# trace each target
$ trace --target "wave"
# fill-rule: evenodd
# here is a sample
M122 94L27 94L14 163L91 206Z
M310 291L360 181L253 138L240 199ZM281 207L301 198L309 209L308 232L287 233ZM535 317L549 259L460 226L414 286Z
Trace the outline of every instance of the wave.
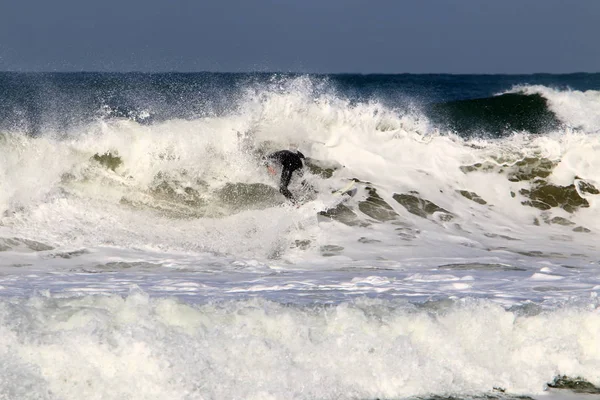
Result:
M598 349L595 345L600 322L596 304L573 305L550 311L530 306L509 310L485 301L433 302L418 306L396 301L359 299L351 303L307 307L287 305L260 299L202 304L186 304L170 299L152 299L142 292L134 290L127 296L87 296L76 298L41 296L26 300L14 299L0 302L0 357L3 367L0 375L4 394L11 398L79 398L88 392L92 398L214 398L307 399L339 397L364 399L451 396L466 398L518 398L521 394L535 395L544 394L548 386L567 387L568 377L591 390L600 383L597 372Z
M600 90L589 90L581 91L570 89L560 90L555 88L536 85L517 85L510 92L520 92L528 95L541 96L546 99L550 109L564 125L574 129L589 133L595 133L599 132L600 126L600 113L597 112L600 105Z
M600 182L597 148L600 135L593 130L595 95L532 87L486 99L442 104L446 110L481 110L491 106L492 114L482 119L498 126L496 116L508 117L507 104L533 104L522 116L551 112L562 122L547 133L519 132L506 137L466 137L445 131L416 106L401 111L374 100L359 102L338 95L325 81L304 76L293 78L273 78L269 84L244 86L237 94L237 102L227 113L146 123L124 118L103 118L59 132L51 130L32 136L25 132L5 131L0 137L0 198L1 224L11 229L8 236L41 242L52 246L114 244L235 254L251 257L278 257L302 249L293 243L310 243L302 248L321 255L344 254L330 249L339 244L324 243L299 210L290 209L276 190L277 184L262 168L259 159L264 153L297 144L309 158L306 178L313 190L305 193L297 180L291 190L306 196L321 221L335 221L362 230L385 225L393 236L416 245L424 235L435 233L444 244L461 236L460 247L470 243L488 249L508 249L514 253L554 253L550 246L530 240L542 233L555 240L575 240L583 247L600 228L598 202ZM559 97L572 98L590 107L576 129L569 126L576 117L560 107ZM331 192L345 186L348 180L356 180L358 195L338 207L332 203Z
M428 117L436 124L466 137L478 135L506 136L518 131L536 134L546 133L569 128L589 133L597 133L600 126L600 114L597 110L600 103L600 91L594 90L580 91L569 89L559 89L537 85L516 85L512 89L490 97L458 100L432 104L425 108Z
M474 134L509 135L515 131L534 133L551 131L563 124L573 127L598 130L598 90L573 90L570 86L598 88L595 74L585 79L577 75L551 76L532 75L527 77L492 76L348 75L243 74L198 73L194 74L103 74L99 73L37 74L0 73L0 99L4 105L0 112L0 130L45 134L50 131L61 132L87 125L99 119L124 118L143 124L159 123L176 119L192 120L207 117L223 117L246 107L250 92L259 97L277 93L308 95L312 100L337 98L346 102L347 106L376 103L399 114L416 109L443 130L450 129L468 138Z

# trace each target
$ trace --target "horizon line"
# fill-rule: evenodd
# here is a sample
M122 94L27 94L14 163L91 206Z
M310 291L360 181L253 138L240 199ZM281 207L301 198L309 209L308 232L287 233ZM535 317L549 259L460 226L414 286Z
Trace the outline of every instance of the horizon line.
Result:
M194 74L228 74L233 75L254 74L275 75L273 74L292 75L349 75L372 76L422 75L472 76L520 76L543 75L589 75L600 74L600 71L592 72L581 71L567 72L533 72L511 73L470 72L462 72L458 73L452 72L351 72L309 72L287 71L262 71L258 70L252 71L213 71L209 70L189 71L180 71L176 70L164 71L151 71L129 70L120 71L114 70L62 70L58 71L46 70L0 70L0 73L29 74L72 74L76 73L89 74Z

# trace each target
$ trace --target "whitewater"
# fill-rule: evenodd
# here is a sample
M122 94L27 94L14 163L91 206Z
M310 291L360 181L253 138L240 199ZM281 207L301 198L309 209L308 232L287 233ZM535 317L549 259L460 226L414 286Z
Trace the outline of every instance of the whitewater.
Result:
M367 76L348 83L346 77L262 76L255 80L219 76L201 91L189 83L195 77L163 76L174 92L152 86L146 96L113 97L131 86L127 76L87 77L17 77L42 89L34 108L11 91L14 75L2 76L6 90L0 142L0 399L336 399L531 398L540 399L593 398L600 393L600 275L597 246L600 229L600 92L596 83L574 89L563 85L565 77L515 78L492 85L484 78L472 77L474 83L488 85L480 107L465 88L462 97L442 96L420 87L403 90L396 76L378 78L394 87L393 92L371 92ZM293 180L290 189L303 200L299 207L286 202L260 160L268 152L296 147L307 156L304 175ZM79 98L96 100L74 106L60 79L81 83ZM523 121L543 120L528 131L513 129L503 121L524 112ZM333 194L351 182L358 191L352 198ZM117 80L117 87L100 93L98 87ZM460 93L465 83L457 78L451 90ZM473 131L456 130L466 118ZM189 99L203 98L202 107ZM435 116L427 104L436 103ZM67 103L49 107L57 99ZM479 110L495 110L491 116Z

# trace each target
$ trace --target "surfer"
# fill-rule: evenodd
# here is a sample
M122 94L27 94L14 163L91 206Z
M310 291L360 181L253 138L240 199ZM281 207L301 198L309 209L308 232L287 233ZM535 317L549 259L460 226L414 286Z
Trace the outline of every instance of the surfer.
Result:
M297 174L301 176L302 174L303 164L302 160L306 157L299 151L281 150L270 154L265 157L265 163L270 174L275 176L276 170L273 165L281 167L281 174L279 188L280 193L284 195L289 200L296 204L296 200L288 188L293 172L298 170Z

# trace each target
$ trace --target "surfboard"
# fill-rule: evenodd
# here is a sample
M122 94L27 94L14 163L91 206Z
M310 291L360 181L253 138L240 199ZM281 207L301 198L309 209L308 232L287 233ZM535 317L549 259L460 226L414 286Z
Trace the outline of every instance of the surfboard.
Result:
M325 203L321 211L326 211L330 209L334 208L350 199L357 193L358 189L356 186L356 182L353 180L346 185L337 191L333 192L333 198L329 201Z
M333 194L337 196L348 195L346 196L351 197L353 196L357 193L356 182L352 179L347 185L340 189L334 192Z
M336 207L340 204L345 202L357 194L358 189L355 181L351 181L341 188L331 193L331 195L324 199L317 199L305 202L305 203L295 205L296 209L304 210L308 213L317 213L331 209Z

